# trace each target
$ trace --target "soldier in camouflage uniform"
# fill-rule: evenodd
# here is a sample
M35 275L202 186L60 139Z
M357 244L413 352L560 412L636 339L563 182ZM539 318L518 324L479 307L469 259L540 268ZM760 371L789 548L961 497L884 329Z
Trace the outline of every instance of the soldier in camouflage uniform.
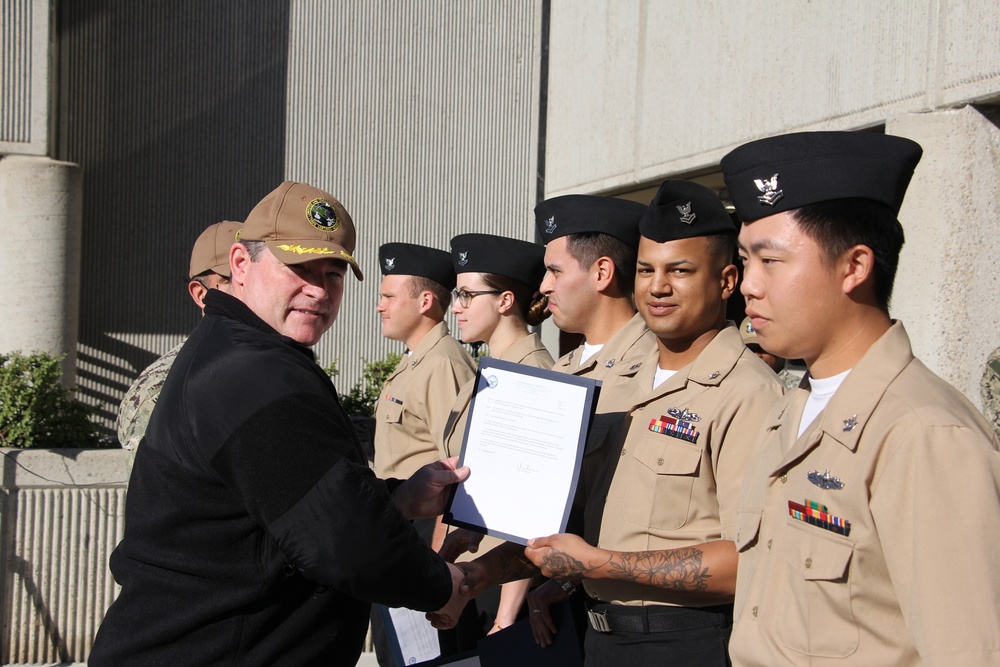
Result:
M174 360L184 341L155 361L142 372L128 390L119 408L117 426L119 442L128 453L127 465L130 472L137 447L144 435L153 409ZM192 250L189 271L188 292L193 300L204 313L204 297L209 289L220 289L228 292L230 276L229 253L242 222L223 221L209 226L197 239Z
M983 412L987 419L992 425L995 432L1000 436L1000 348L996 348L987 360L981 382L981 394L983 402Z

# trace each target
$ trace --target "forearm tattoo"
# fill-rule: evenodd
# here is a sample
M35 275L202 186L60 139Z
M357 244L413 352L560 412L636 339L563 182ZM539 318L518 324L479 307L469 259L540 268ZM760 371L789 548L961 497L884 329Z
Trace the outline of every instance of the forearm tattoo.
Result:
M502 583L519 580L533 576L538 573L538 568L525 557L523 552L523 548L507 549L501 547L495 550L497 552L497 561L498 573Z
M707 581L711 576L707 567L702 568L702 550L695 548L681 548L665 551L648 551L621 554L620 564L613 559L609 564L612 578L633 582L679 592L698 592L707 590L708 585Z
M547 548L543 553L540 567L544 571L550 571L553 577L564 577L577 575L586 572L590 569L581 561L564 552L551 548Z

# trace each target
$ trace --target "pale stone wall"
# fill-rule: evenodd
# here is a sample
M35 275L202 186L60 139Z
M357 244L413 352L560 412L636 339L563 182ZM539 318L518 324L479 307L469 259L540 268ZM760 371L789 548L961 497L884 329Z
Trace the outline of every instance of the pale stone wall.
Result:
M1000 187L1000 128L972 107L960 109L896 116L885 125L888 133L909 137L921 144L924 150L899 216L907 235L899 266L891 314L905 322L915 353L934 371L960 389L971 400L982 409L979 383L987 357L1000 343Z
M640 187L668 176L715 170L722 155L747 140L790 131L814 129L845 130L881 126L892 116L1000 98L1000 17L995 0L801 2L785 0L764 3L717 0L697 3L655 0L554 0L552 4L546 183L546 197L575 192L613 192Z

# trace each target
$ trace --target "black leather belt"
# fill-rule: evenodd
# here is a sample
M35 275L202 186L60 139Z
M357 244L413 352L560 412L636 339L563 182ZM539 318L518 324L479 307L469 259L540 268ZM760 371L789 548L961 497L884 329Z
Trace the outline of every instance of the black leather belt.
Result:
M592 628L600 633L622 632L645 633L687 630L715 626L727 626L732 623L733 605L723 605L701 608L657 606L629 606L605 604L595 604L587 611Z

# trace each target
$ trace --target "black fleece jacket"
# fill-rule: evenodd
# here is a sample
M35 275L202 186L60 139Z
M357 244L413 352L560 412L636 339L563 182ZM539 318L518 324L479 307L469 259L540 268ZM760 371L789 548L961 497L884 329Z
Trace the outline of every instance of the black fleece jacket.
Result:
M428 611L442 607L451 595L451 581L446 564L423 543L392 502L386 484L371 473L350 422L340 406L335 390L309 349L277 333L237 299L212 289L206 298L206 315L179 353L162 390L143 443L139 447L129 487L123 540L111 556L110 568L123 590L102 623L89 661L91 665L354 665L362 649L370 601Z

